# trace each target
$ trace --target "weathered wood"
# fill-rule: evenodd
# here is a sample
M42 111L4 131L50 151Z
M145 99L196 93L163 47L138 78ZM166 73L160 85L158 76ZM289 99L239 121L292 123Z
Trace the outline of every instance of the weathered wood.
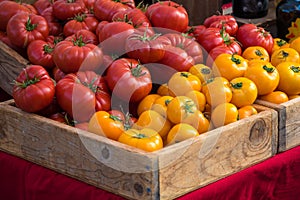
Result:
M80 130L37 115L24 112L14 106L14 100L0 103L0 149L7 152L95 186L131 199L173 199L246 168L273 156L277 149L278 117L276 111L262 106L257 106L260 110L259 114L250 117L203 134L198 137L169 146L152 153L146 153L137 149L88 132Z
M12 94L13 82L16 78L23 68L25 68L29 61L24 58L19 54L15 51L2 42L0 40L0 86L4 91L10 95Z
M288 100L290 101L280 104L276 104L265 101L259 100L256 101L256 103L270 108L276 110L278 113L278 119L279 129L278 136L279 134L278 145L278 152L283 152L299 145L300 145L300 116L299 112L300 108L300 98L295 98L297 99Z

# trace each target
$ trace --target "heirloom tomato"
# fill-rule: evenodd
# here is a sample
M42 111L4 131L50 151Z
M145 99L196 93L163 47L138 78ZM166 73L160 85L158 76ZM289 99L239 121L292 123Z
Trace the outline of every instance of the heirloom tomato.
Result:
M63 21L66 21L71 18L75 17L76 14L82 13L86 11L86 8L83 0L56 0L52 5L53 9L53 13L56 18Z
M238 115L239 120L249 117L258 113L257 109L252 105L248 105L238 108Z
M13 87L12 96L14 99L16 106L23 110L27 112L36 112L40 111L48 106L52 103L55 93L55 86L53 81L50 77L47 71L42 66L38 65L30 65L22 70L16 79Z
M106 75L106 79L109 87L113 94L122 99L129 102L137 102L141 100L151 92L152 86L152 82L151 75L149 71L145 66L141 65L138 61L134 59L125 58L121 58L116 60L108 67Z
M78 71L97 70L101 65L103 61L103 54L101 48L100 48L93 44L88 44L84 43L82 37L72 41L65 40L58 43L55 47L53 53L53 60L56 65L59 69L65 73L73 73Z
M143 112L150 109L155 101L157 99L161 97L160 95L156 94L150 94L146 96L139 102L137 109L137 114L139 115Z
M300 36L298 36L298 37L291 41L289 47L295 49L300 55Z
M134 0L95 0L94 7L94 14L99 21L106 21L111 22L114 15L115 14L120 11L123 11L129 9L135 8L135 4Z
M54 16L53 11L53 6L46 8L40 15L44 17L46 20L48 24L49 30L49 35L58 36L62 34L63 32L63 24Z
M271 55L274 44L273 38L272 35L263 28L250 23L246 24L244 24L238 28L236 35L237 40L240 42L243 48L244 49L245 49L250 46L261 46L267 50L269 54L270 55Z
M181 122L190 115L192 115L197 109L197 107L194 101L190 98L186 96L176 96L168 103L167 110L167 117L172 123L177 124Z
M181 5L172 1L161 1L150 5L147 9L145 13L148 18L150 21L153 27L155 27L162 28L158 31L165 32L173 31L184 32L187 28L189 23L189 19L188 14L185 8Z
M170 145L181 142L182 141L199 136L197 129L196 129L191 125L184 123L181 123L174 125L169 132L167 136L167 138L166 145Z
M143 150L147 152L152 152L163 148L163 141L161 137L156 131L152 129L146 128L140 130L134 129L133 128L126 131L121 134L118 140L121 143Z
M240 45L239 45L235 42L233 42L232 45L233 48L230 48L230 46L224 45L215 47L209 52L207 57L206 60L206 65L212 67L214 60L221 54L227 53L228 54L234 54L241 55L242 51Z
M177 96L181 96L184 95L190 91L194 90L199 91L201 90L201 83L200 79L196 76L188 72L176 72L176 73L172 75L168 82L168 86L169 90Z
M167 107L170 102L170 101L175 97L166 95L164 96L160 96L159 98L155 99L151 107L151 109L157 112L164 117L167 118Z
M184 123L185 123L190 125L194 127L198 132L200 134L208 131L210 127L210 123L209 121L201 111L197 110L191 115L190 115L181 122Z
M252 46L248 47L243 51L242 56L245 59L250 60L248 61L255 59L266 61L270 61L270 56L268 52L264 47L258 46Z
M98 37L92 32L88 30L82 29L78 31L74 34L69 36L70 37L65 38L65 40L73 41L80 40L78 39L82 38L83 43L87 44L91 43L90 44L98 45L99 44Z
M195 103L197 107L201 112L204 111L206 103L206 99L205 95L201 92L196 90L192 90L188 92L184 95L192 99Z
M215 60L212 67L213 74L216 76L221 76L225 78L229 81L235 78L243 76L248 66L248 64L247 62L242 56L234 54L230 54L222 53L224 54L220 54Z
M21 12L19 13L14 15L8 22L6 30L7 30L7 34L12 44L17 45L15 46L26 48L30 42L31 42L38 39L44 40L48 37L49 33L49 29L48 24L45 18L42 16L25 12Z
M270 93L276 89L279 83L280 76L279 75L278 71L271 63L266 61L257 60L249 63L249 65L246 71L245 72L244 77L248 78L253 81L256 85L258 90L258 95L264 95Z
M224 28L227 33L232 36L234 36L236 33L238 29L238 24L236 20L233 16L229 15L212 15L204 20L203 25L207 27L213 27L217 28L222 29Z
M50 0L38 0L36 1L32 4L35 8L37 10L38 14L40 14L46 9L50 7L52 7L52 5L54 1Z
M274 44L272 52L273 52L278 49L285 48L291 47L290 46L290 45L286 40L279 38L274 38L273 41L274 39Z
M158 94L162 96L164 96L168 95L173 97L176 95L170 92L172 91L170 91L168 86L167 83L163 83L165 84L161 84L158 88L157 90L157 94Z
M232 123L237 121L238 119L238 109L234 104L230 103L223 103L221 104L220 104L213 109L211 115L211 120L215 128L216 128Z
M279 83L277 89L284 92L289 95L293 95L300 94L300 63L294 62L283 62L278 65L277 64L276 70L277 68L280 78Z
M230 85L232 93L232 98L230 102L231 103L232 103L239 108L244 106L251 105L254 103L258 95L258 91L256 86L254 82L251 80L245 77L238 77L236 78L235 78L230 81Z
M208 66L203 64L197 64L193 66L189 69L189 71L190 73L197 76L200 80L202 84L203 83L207 80L213 77L212 69Z
M274 51L271 56L271 61L270 61L272 65L276 67L279 64L283 62L295 62L300 63L300 56L298 52L295 49L291 48L283 48Z
M138 118L136 123L133 126L133 128L140 129L138 130L145 128L150 128L154 130L159 133L162 138L164 138L168 133L172 125L170 121L166 118L164 117L154 110L147 110L143 112L142 112Z
M113 140L117 140L124 131L124 126L122 120L118 117L110 114L106 111L96 111L89 120L88 123L88 131L108 138Z
M282 91L271 91L273 92L263 95L259 96L258 99L270 102L276 104L280 104L288 101L289 99L287 94Z

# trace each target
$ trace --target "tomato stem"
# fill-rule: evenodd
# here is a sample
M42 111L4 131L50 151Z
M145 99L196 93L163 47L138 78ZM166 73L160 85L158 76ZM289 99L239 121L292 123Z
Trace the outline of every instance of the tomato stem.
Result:
M143 65L139 64L134 68L130 67L131 69L131 74L135 77L139 77L143 76L147 74L147 72L142 73L143 71L142 66Z
M264 65L263 68L265 70L269 73L271 73L276 69L273 67L269 67L266 65Z
M33 31L37 26L37 24L33 24L32 25L31 20L29 17L28 19L25 26L27 31Z
M231 85L234 89L241 89L243 85L243 82L240 82L236 83L233 84L232 82Z
M299 73L300 71L300 67L292 66L289 68L295 73Z

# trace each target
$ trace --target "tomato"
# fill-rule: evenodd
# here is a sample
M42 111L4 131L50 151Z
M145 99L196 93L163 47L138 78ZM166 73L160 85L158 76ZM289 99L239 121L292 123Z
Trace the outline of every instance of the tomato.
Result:
M96 111L92 116L88 122L88 131L111 139L113 140L117 140L124 131L124 127L121 119L118 117L110 114L106 111Z
M257 109L252 105L248 105L238 108L238 115L239 120L249 117L258 113Z
M58 112L56 113L55 113L49 116L48 118L61 123L65 124L70 125L68 122L69 118L68 120L67 114L63 114L63 113Z
M139 102L137 110L137 114L140 116L142 112L143 112L150 109L155 101L157 99L161 97L160 95L156 94L150 94L146 96Z
M248 66L248 64L247 62L242 56L234 54L227 54L223 53L225 54L220 54L215 60L212 67L213 74L216 76L221 76L225 78L229 81L235 78L243 76Z
M238 119L238 110L236 106L234 104L230 103L222 103L217 106L212 110L211 119L212 122L214 126L215 127L217 128L237 121Z
M193 27L188 26L186 31L185 32L186 35L191 36L191 37L196 39L203 33L206 28L205 26L201 24L202 25L191 26Z
M54 83L50 77L47 71L42 66L38 65L30 65L22 70L16 79L13 87L12 96L15 102L16 106L23 110L27 112L37 112L45 108L51 104L53 100L55 93L55 88Z
M205 95L201 92L196 90L192 90L188 92L184 95L192 99L195 103L197 107L201 112L204 111L206 103L206 99Z
M291 47L290 46L290 45L286 40L279 38L275 38L273 39L274 41L274 45L272 51L273 52L278 49L285 48Z
M209 66L202 64L197 64L193 66L189 69L189 71L190 73L197 76L200 80L202 84L203 83L214 76L213 75L211 68Z
M159 133L162 138L164 138L168 133L172 125L171 123L168 119L164 117L154 110L147 110L143 112L142 112L140 116L138 117L137 122L132 126L137 129L150 128L154 130Z
M272 35L263 28L250 23L246 24L244 24L238 28L236 35L237 40L240 42L243 48L244 49L245 49L250 46L260 46L264 48L268 51L269 55L271 55L274 44L274 43Z
M76 33L78 31L84 29L84 30L88 30L94 33L99 22L98 21L96 17L93 16L95 15L83 13L76 15L71 19L70 19L64 24L63 31L64 36L69 36Z
M201 111L197 110L194 113L185 118L182 122L190 125L194 127L198 132L200 134L208 131L210 127L210 123L209 121Z
M44 17L46 20L48 24L49 30L49 35L59 36L60 35L63 33L63 24L54 16L53 11L53 6L46 8L40 15Z
M258 95L264 95L270 93L276 89L279 83L279 79L280 77L277 69L270 63L266 61L262 61L258 60L259 61L252 61L245 72L244 77L248 78L254 82L256 84L258 92Z
M184 32L187 28L189 21L188 14L185 8L181 5L172 1L161 1L150 5L147 9L145 13L152 25L152 26L162 28L158 30L161 32L167 32L170 30L181 32Z
M52 8L53 6L53 13L56 18L63 21L66 21L71 18L75 17L75 15L85 12L86 8L84 3L83 0L57 0L53 3Z
M110 54L114 54L118 56L125 54L125 46L126 38L130 36L129 35L133 34L135 30L133 26L127 23L123 22L110 22L108 23L104 22L100 22L98 25L97 29L98 37L101 47L105 53Z
M200 91L201 89L201 83L200 79L196 76L188 72L176 72L176 73L172 75L168 82L168 86L169 90L177 96L181 96L186 94L188 92L193 90Z
M99 44L98 37L92 32L88 30L82 29L78 31L74 34L66 38L65 39L65 40L74 41L81 39L79 38L81 37L83 42L86 44L92 44L97 45Z
M222 77L215 77L208 80L204 83L202 87L202 91L206 98L207 103L213 108L222 103L229 102L231 101L232 97L232 92L231 90L229 81L226 78Z
M258 46L249 46L251 47L247 47L244 51L243 50L242 57L248 60L259 59L259 60L268 61L269 63L270 59L270 56L266 49L264 47Z
M295 49L300 55L300 37L298 37L296 38L290 42L290 43L289 47Z
M126 39L125 45L125 49L126 53L130 58L137 59L142 63L153 63L158 61L162 59L165 53L164 43L165 43L169 40L165 37L163 37L158 34L150 36L146 34L146 32L142 33L134 31L136 32L130 35Z
M273 92L263 95L259 96L258 99L270 102L276 104L280 104L288 101L289 99L287 94L281 91L271 91Z
M22 4L18 3L14 1L2 1L1 3L0 1L0 6L1 10L0 15L0 30L2 31L6 31L7 24L10 19L16 14L22 12L30 13L31 11L26 7Z
M230 81L230 85L232 92L232 98L230 102L231 103L232 103L239 108L244 106L251 105L254 103L258 95L258 91L256 86L254 82L251 80L245 77L238 77L236 78L235 78Z
M167 84L165 83L163 84L162 84L158 87L157 92L157 94L161 95L159 96L164 96L168 95L173 97L176 95L169 92L171 92L169 89Z
M153 104L151 105L151 109L155 111L164 117L167 118L167 107L170 102L174 97L172 96L164 95L166 96L161 96L154 100Z
M195 102L190 98L186 96L176 96L168 103L167 108L167 117L172 123L177 124L181 122L190 115L192 115L197 109Z
M60 70L56 65L52 70L52 79L53 77L56 82L57 82L63 78L66 74Z
M271 56L271 64L276 67L279 64L283 62L295 62L300 63L300 56L298 52L295 49L291 48L282 48L284 49L279 49L274 51Z
M25 58L27 57L27 54L26 49L25 49L22 47L17 47L16 45L12 44L12 43L8 37L6 32L0 31L0 41L1 41L9 47L14 50L18 53Z
M48 37L49 33L49 30L47 22L44 17L43 17L39 15L31 14L24 12L20 12L22 13L15 14L9 21L7 25L7 34L12 44L17 45L15 46L26 48L30 42L31 42L38 39L44 40Z
M163 141L161 137L155 130L147 128L145 128L141 130L134 129L130 129L122 133L119 138L118 141L124 144L135 147L139 149L141 149L147 152L151 152L156 151L163 148Z
M72 41L65 40L58 43L55 47L53 53L53 60L56 65L59 69L65 73L73 73L78 71L95 70L100 67L103 61L103 54L101 48L100 48L93 44L87 44L82 41L82 38Z
M214 47L208 54L207 58L206 59L206 65L212 67L214 60L221 54L227 53L228 54L234 54L241 55L242 51L240 45L239 45L235 42L232 43L233 47L234 48L230 48L230 47L226 45L218 46Z
M277 64L276 70L277 68L280 78L279 83L277 89L284 92L288 95L293 95L300 94L300 63L294 62L283 62L278 65Z
M182 141L199 136L199 134L197 130L192 126L188 124L184 123L180 123L175 125L174 125L169 132L167 136L167 140L166 145L170 145L181 142Z
M27 52L28 58L31 63L36 65L40 65L47 69L53 69L55 66L54 61L53 63L52 53L54 49L54 44L47 42L43 40L34 40L29 44L27 48Z
M129 102L137 102L141 100L151 92L152 86L152 82L150 73L148 69L142 65L138 63L138 61L134 59L124 58L116 60L111 64L107 70L106 78L109 88L113 94L122 99Z
M36 1L32 4L40 15L45 9L46 9L50 7L52 7L53 1L51 0L52 1L48 0L38 0Z
M213 27L221 29L224 27L226 32L232 36L234 36L236 33L238 29L238 24L236 20L233 16L229 15L213 15L209 17L208 17L204 20L203 25L207 27Z

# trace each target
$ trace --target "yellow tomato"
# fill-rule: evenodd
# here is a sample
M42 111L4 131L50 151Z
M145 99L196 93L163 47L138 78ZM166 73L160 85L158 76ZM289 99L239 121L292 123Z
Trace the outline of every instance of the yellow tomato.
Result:
M239 120L249 117L258 113L257 109L252 105L246 105L248 106L244 106L238 109L238 116Z
M290 45L286 40L279 38L274 38L273 41L274 41L274 45L272 51L273 52L278 49L290 47Z
M167 83L160 85L158 88L156 93L161 96L173 96L174 98L175 94L172 93L169 89Z
M271 64L276 67L279 64L283 62L300 62L300 56L298 52L295 49L291 48L283 48L274 51L271 56Z
M169 132L167 136L167 140L166 145L169 145L177 143L194 137L199 136L199 134L197 130L192 126L188 124L184 123L180 123L175 125L174 125Z
M160 137L165 137L170 129L172 125L171 125L170 121L162 116L157 112L153 110L147 110L143 112L142 112L140 116L138 118L136 122L133 126L133 128L139 129L146 128L150 128L154 130L160 134L162 136Z
M296 38L290 42L290 48L291 48L295 49L300 55L300 36Z
M198 109L202 112L204 111L206 103L206 99L205 95L201 92L199 91L193 90L189 92L184 95L190 98L195 102Z
M203 64L197 64L193 66L189 69L189 71L190 73L197 76L200 80L202 84L203 83L207 80L213 77L213 74L211 68Z
M264 47L258 46L249 46L251 47L247 47L244 51L243 50L242 57L250 61L251 60L255 59L258 60L269 61L270 59L269 53L268 52Z
M281 91L274 91L270 93L265 95L259 96L258 99L259 99L270 102L276 104L280 104L288 101L289 99L287 94Z
M222 53L216 58L213 64L212 69L214 76L220 76L225 78L229 81L233 79L234 78L243 76L248 66L248 64L246 60L241 56L236 54L232 54Z
M137 114L139 115L143 112L150 109L155 100L161 97L160 95L156 94L149 94L140 101L137 108Z
M188 92L193 90L200 91L201 89L201 83L200 79L196 76L188 72L176 72L176 73L172 75L168 82L168 84L169 90L177 96L179 96L183 95Z
M234 79L233 78L230 82L230 85L232 93L232 98L230 102L237 106L238 108L244 106L253 104L257 97L258 93L257 88L254 82L251 80L245 77L239 77Z
M264 61L258 61L256 62L252 61L250 67L248 67L244 75L244 77L245 77L253 81L256 85L258 91L258 95L264 95L269 93L273 91L277 88L279 81L280 76L277 70L270 62Z
M88 131L94 133L98 135L105 136L111 139L116 140L117 140L124 130L124 127L123 122L119 117L112 115L105 111L98 111L93 114L93 115L89 121L88 126Z
M190 115L192 115L197 109L195 102L190 98L186 96L175 96L170 102L167 107L167 117L173 124L177 124L180 123L186 118Z
M238 120L238 110L236 106L234 104L230 103L223 103L214 108L211 115L211 120L214 126L215 127L217 128L234 122Z
M118 139L118 141L124 144L141 149L148 152L152 152L163 148L163 141L161 137L156 131L152 129L146 128L140 130L134 129L132 128L122 133Z
M200 134L208 131L210 127L210 122L201 111L197 110L194 113L185 118L182 122L182 123L186 123L192 125L196 130L197 128L198 133Z
M167 96L162 96L154 101L153 105L152 105L151 109L157 112L164 117L167 117L167 107L170 102L174 97L170 96L169 96L165 95Z
M284 63L280 63L276 68L278 71L280 78L279 83L277 89L284 92L288 95L293 95L300 94L300 63L292 62L282 62Z
M222 103L229 102L231 101L232 95L232 91L231 91L229 82L226 78L222 77L216 77L206 81L206 83L204 83L202 91L205 96L206 100L207 103L213 107L214 107Z

